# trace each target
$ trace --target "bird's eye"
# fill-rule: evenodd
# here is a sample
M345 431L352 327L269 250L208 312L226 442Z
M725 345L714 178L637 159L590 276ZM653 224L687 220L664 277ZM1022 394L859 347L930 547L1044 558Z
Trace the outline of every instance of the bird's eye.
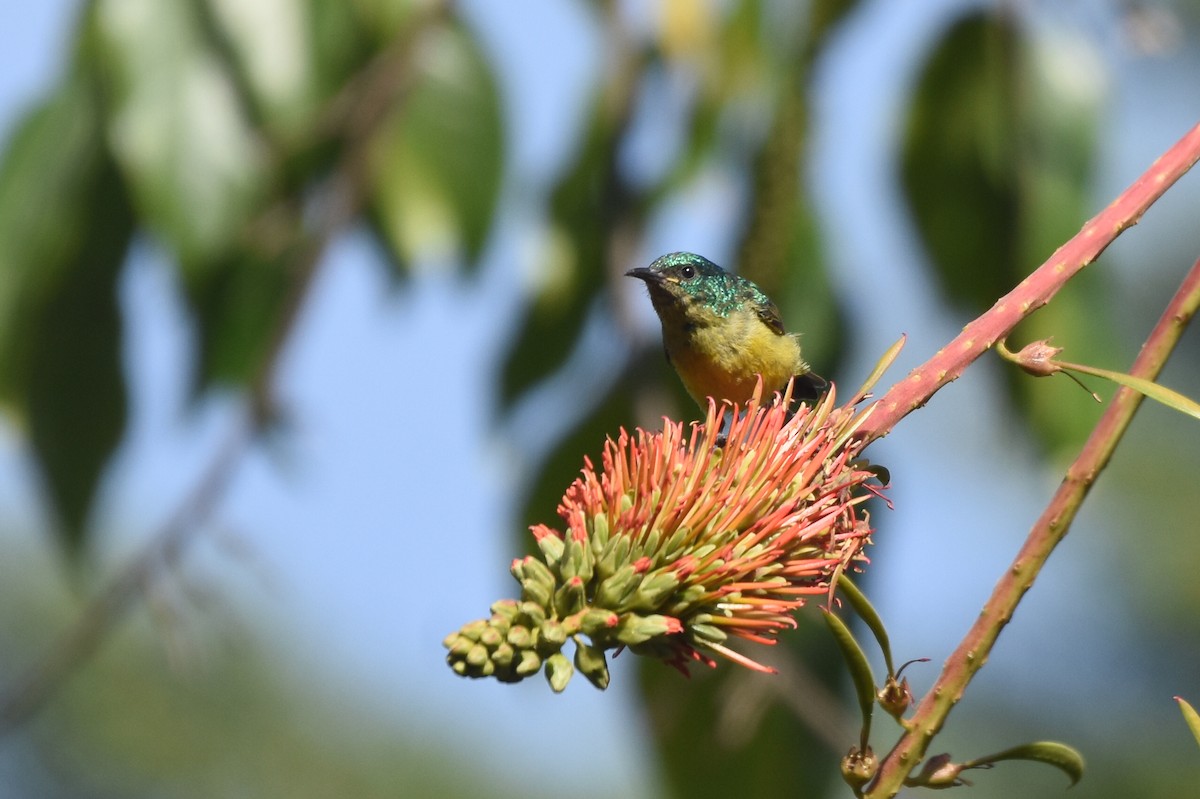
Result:
M684 279L690 279L694 277L696 273L696 271L694 267L690 265L682 266L680 273Z

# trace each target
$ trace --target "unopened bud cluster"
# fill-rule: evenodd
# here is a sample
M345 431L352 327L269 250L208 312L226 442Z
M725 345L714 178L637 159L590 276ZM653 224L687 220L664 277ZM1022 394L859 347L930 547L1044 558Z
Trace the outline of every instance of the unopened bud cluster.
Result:
M733 417L723 447L716 444L722 408L710 407L708 418L685 438L683 424L667 421L661 433L638 432L607 441L600 471L587 462L581 476L568 490L558 511L568 526L566 534L540 524L532 528L541 556L514 560L510 570L521 586L521 599L496 602L489 619L472 622L446 638L449 665L460 675L514 682L543 670L555 691L562 690L576 669L602 690L610 680L605 652L621 648L657 657L685 672L691 662L715 665L711 652L763 671L770 670L725 645L733 635L757 643L772 643L779 630L795 625L792 614L810 595L828 595L837 573L860 561L871 530L860 504L876 489L867 483L875 474L860 456L861 445L852 434L865 416L851 407L835 408L832 390L821 403L789 415L786 396L767 406L754 402ZM575 645L573 662L562 652L569 639Z

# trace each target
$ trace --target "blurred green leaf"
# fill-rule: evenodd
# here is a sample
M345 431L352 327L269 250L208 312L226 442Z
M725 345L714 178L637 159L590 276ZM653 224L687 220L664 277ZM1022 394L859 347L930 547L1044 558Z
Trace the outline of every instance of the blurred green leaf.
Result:
M77 73L22 123L6 149L0 169L0 396L28 425L33 450L59 519L66 551L74 556L84 541L84 525L100 475L124 432L126 398L120 359L120 320L115 284L133 233L132 209L118 171L102 144L96 88L90 79Z
M790 631L769 654L769 662L782 671L776 675L754 673L722 660L714 671L695 663L689 679L662 663L646 659L640 665L641 698L654 739L667 796L715 799L734 796L765 797L784 795L801 798L840 795L831 787L842 784L837 771L838 759L852 746L857 731L849 718L831 717L820 711L837 702L834 684L844 682L844 663L823 629L802 621L798 630ZM809 714L795 708L814 708ZM768 654L758 650L755 659Z
M531 552L536 551L532 537L528 533L528 526L540 523L556 528L562 521L557 510L567 489L579 475L586 455L592 458L593 463L600 463L600 457L606 437L614 436L622 426L629 427L634 414L632 403L634 389L625 378L616 383L594 412L562 439L539 468L539 478L533 483L529 495L523 499L523 526L518 532L519 546Z
M308 29L307 34L313 67L313 95L322 103L331 99L344 89L352 78L378 52L378 36L384 30L371 27L371 20L362 18L355 10L359 3L322 0L303 0L307 10Z
M272 353L273 337L292 291L288 257L290 251L271 256L247 247L214 265L208 280L191 282L186 288L191 307L197 322L199 338L195 372L192 385L193 393L197 393L214 382L230 385L242 385L254 378Z
M824 370L849 343L841 309L830 281L819 228L802 180L802 156L806 149L807 133L805 84L802 73L782 91L776 105L771 131L754 156L753 183L748 225L742 238L738 259L740 272L758 284L780 306L788 329L804 334L804 349L807 360ZM794 73L801 68L793 63L787 72Z
M1014 284L1078 231L1085 220L1097 210L1090 183L1097 158L1096 143L1101 93L1096 77L1104 71L1087 45L1063 33L1031 35L1022 51L1022 93L1025 123L1021 130L1021 261L1012 279ZM1133 358L1132 346L1121 346L1116 314L1120 312L1120 301L1113 297L1107 266L1099 265L1079 274L1051 303L1016 328L1019 336L1032 340L1050 338L1067 347L1073 360L1119 364L1123 351ZM1029 421L1035 426L1038 440L1050 451L1074 451L1089 434L1101 410L1065 381L1033 381L1010 369L1009 377Z
M975 313L984 310L1015 284L1019 246L1018 128L1016 59L1019 42L1015 23L1006 15L989 11L968 15L952 26L925 66L910 107L902 167L903 184L917 226L944 290L955 302Z
M429 4L423 0L351 0L351 4L364 31L382 44L398 34L407 22L413 18L415 13Z
M372 216L394 254L394 262L403 266L422 254L448 255L464 252L468 263L475 263L493 223L504 163L504 129L497 84L475 40L461 28L443 28L420 44L419 78L407 98L378 133L372 155Z
M312 41L315 34L310 20L311 10L305 0L192 0L208 44L223 63L225 73L236 84L246 106L242 110L255 126L268 131L274 140L287 140L308 124L319 109L322 98L317 96Z
M759 2L742 2L732 16L725 34L724 60L729 65L718 73L743 74L742 85L731 85L723 79L722 100L733 112L739 109L739 96L759 94L766 101L769 126L763 139L753 145L751 198L736 260L737 271L757 283L780 306L788 329L804 334L806 359L818 366L817 372L827 369L848 344L843 315L829 278L820 228L807 193L803 160L808 148L808 75L823 37L855 4L844 0L826 0L789 16L765 14Z
M97 50L108 85L111 106L107 130L111 146L131 186L140 219L176 252L189 280L205 273L234 247L247 221L263 203L270 181L266 149L245 113L245 104L221 59L208 42L201 20L192 4L154 0L98 0L95 13Z
M1024 744L993 754L969 761L963 768L976 768L1007 760L1024 760L1044 763L1058 768L1066 774L1070 780L1070 785L1074 786L1082 778L1085 766L1084 759L1078 751L1071 747L1055 741L1041 741Z
M1020 29L1012 16L1001 11L984 11L968 15L952 26L927 62L911 105L901 173L912 213L941 286L951 300L969 313L982 313L1079 229L1089 211L1088 183L1093 162L1097 97L1094 73L1101 69L1089 62L1087 49L1059 34ZM1024 339L1050 338L1087 350L1080 358L1099 362L1112 352L1111 318L1096 311L1107 305L1105 284L1100 274L1091 269L1019 328ZM1012 370L1006 373L1011 396L1038 433L1036 439L1049 450L1076 446L1087 434L1096 417L1086 409L1077 409L1066 386L1024 380Z
M200 337L195 390L201 390L215 381L239 384L257 375L274 344L272 337L306 259L313 233L306 229L303 213L313 185L319 185L337 156L336 129L324 115L328 101L372 55L348 6L305 0L271 0L242 6L229 0L160 3L155 0L97 0L94 37L111 98L109 138L135 197L139 221L159 235L178 259Z
M618 227L635 224L645 212L638 199L615 169L616 153L626 122L624 111L614 111L611 105L597 100L581 150L570 172L556 185L551 201L551 215L555 226L545 263L540 264L535 298L508 352L500 382L500 401L506 408L523 392L561 366L577 341L591 301L602 289Z

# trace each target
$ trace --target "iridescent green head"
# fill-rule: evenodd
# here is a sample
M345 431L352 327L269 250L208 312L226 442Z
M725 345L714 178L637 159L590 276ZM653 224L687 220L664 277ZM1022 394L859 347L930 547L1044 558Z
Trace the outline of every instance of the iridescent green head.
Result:
M702 256L687 252L676 252L662 256L646 267L629 270L626 275L643 280L648 286L653 303L660 316L665 312L685 312L691 308L724 317L748 304L754 309L770 304L769 298L751 281L728 272Z

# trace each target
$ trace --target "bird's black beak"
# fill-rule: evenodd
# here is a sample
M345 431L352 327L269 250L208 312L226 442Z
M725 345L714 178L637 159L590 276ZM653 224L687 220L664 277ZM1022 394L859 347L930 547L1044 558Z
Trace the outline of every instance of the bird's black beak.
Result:
M642 280L650 285L655 285L663 282L663 276L658 272L646 267L641 267L627 270L625 276L636 278Z

